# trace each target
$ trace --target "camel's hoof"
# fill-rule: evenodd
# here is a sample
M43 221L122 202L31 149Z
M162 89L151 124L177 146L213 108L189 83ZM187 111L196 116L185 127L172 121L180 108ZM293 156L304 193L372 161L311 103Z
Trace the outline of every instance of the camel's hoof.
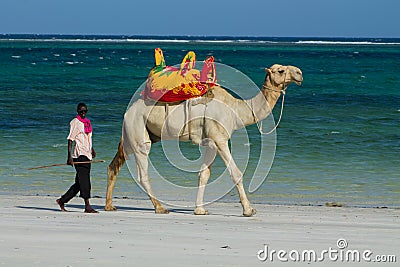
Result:
M251 208L247 211L243 212L243 216L248 217L250 217L256 214L256 210L253 208Z
M194 215L207 215L209 214L208 211L203 208L199 207L194 210Z
M107 211L115 211L118 209L112 205L108 205L104 207L104 210Z
M169 212L169 210L162 207L160 208L155 209L155 213L158 214L168 214Z

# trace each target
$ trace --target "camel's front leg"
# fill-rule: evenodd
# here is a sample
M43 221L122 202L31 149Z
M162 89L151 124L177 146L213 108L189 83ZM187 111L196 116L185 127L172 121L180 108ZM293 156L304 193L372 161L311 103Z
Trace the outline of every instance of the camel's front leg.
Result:
M213 162L215 158L216 153L216 149L214 144L211 144L214 146L207 146L203 163L202 164L201 169L199 173L199 184L197 196L196 201L196 207L194 211L195 216L196 215L207 215L208 211L204 208L204 194L207 183L210 176L211 168Z
M243 208L243 215L247 217L253 216L256 212L256 210L252 208L244 190L242 179L243 177L242 173L237 166L234 161L231 154L229 148L227 140L226 142L221 142L217 143L218 151L226 166L230 174L232 180L235 184L239 194L241 203Z
M139 179L141 184L145 190L149 197L155 209L155 213L166 214L170 212L161 205L161 204L154 195L150 182L150 181L148 173L148 155L150 151L151 143L147 142L142 145L142 146L135 150L135 157L137 166L138 174Z
M121 168L125 162L125 159L122 146L122 142L120 142L118 148L118 150L114 158L108 167L108 180L107 187L106 200L106 204L104 208L107 211L114 211L117 209L113 206L112 201L112 195L116 180Z

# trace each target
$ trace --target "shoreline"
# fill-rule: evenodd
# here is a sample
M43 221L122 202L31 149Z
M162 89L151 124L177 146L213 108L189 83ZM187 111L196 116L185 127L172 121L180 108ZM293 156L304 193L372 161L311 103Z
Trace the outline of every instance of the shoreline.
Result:
M337 241L344 239L348 247L343 250L372 250L373 256L382 255L394 255L399 261L398 248L400 244L400 209L368 209L347 207L299 206L254 204L258 214L249 218L241 216L242 209L239 203L214 203L207 206L210 216L193 216L193 210L184 208L170 208L170 215L155 214L150 201L146 200L114 198L114 203L118 210L114 212L104 212L103 198L95 198L91 200L93 207L99 210L99 214L83 214L83 201L79 198L74 198L66 207L70 212L66 213L60 212L54 197L0 195L1 220L0 225L2 232L0 239L0 265L7 266L109 266L130 266L140 264L148 266L252 266L270 264L276 266L288 264L277 259L260 261L256 254L267 247L271 251L314 250L318 252L332 248L338 250ZM323 262L324 266L338 265L326 257ZM301 267L311 262L297 262ZM384 265L394 266L395 262ZM341 262L346 265L354 263Z

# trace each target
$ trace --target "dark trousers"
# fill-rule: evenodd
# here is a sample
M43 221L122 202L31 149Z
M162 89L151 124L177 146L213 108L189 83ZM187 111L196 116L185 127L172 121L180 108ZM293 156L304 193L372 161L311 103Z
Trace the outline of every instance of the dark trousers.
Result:
M66 203L68 202L80 192L80 197L86 200L90 198L91 185L90 180L90 173L91 165L90 163L86 163L84 164L78 164L74 165L76 172L75 182L69 189L60 199L62 203ZM80 162L89 161L89 159L85 156L80 156L72 161L76 162Z

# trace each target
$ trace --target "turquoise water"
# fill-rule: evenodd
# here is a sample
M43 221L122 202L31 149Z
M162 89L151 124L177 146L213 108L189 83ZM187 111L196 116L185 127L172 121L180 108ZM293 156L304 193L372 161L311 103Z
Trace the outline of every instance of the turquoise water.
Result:
M2 35L0 39L0 135L2 139L0 154L0 194L61 195L73 181L74 170L68 166L29 171L25 168L66 162L66 144L69 122L75 114L76 104L82 101L87 103L89 108L88 116L94 125L94 145L99 158L110 162L114 156L120 137L123 115L134 92L145 80L154 62L153 51L157 46L162 48L168 64L178 64L189 49L195 51L200 60L212 53L218 62L234 67L249 76L256 84L261 85L265 75L264 68L276 63L301 67L304 75L303 87L290 86L287 96L283 119L277 131L277 144L275 160L267 179L257 191L248 195L251 201L259 203L322 205L327 202L336 202L351 206L400 207L400 43L399 39L368 40L352 39L257 38L242 40L231 38L200 38L174 37L169 38L68 36L16 36ZM125 166L116 182L115 197L146 198L145 194L138 188ZM93 195L105 197L107 163L93 164L92 177ZM197 175L181 176L165 166L166 173L183 184L196 185ZM151 157L156 161L163 162L160 144L155 144ZM189 144L183 144L184 155L196 155L199 149ZM224 197L225 201L238 201L237 193L233 192ZM249 127L250 134L257 135L256 127ZM222 168L222 163L218 158L215 169ZM277 119L279 110L275 109L274 114ZM245 174L245 185L249 182Z

